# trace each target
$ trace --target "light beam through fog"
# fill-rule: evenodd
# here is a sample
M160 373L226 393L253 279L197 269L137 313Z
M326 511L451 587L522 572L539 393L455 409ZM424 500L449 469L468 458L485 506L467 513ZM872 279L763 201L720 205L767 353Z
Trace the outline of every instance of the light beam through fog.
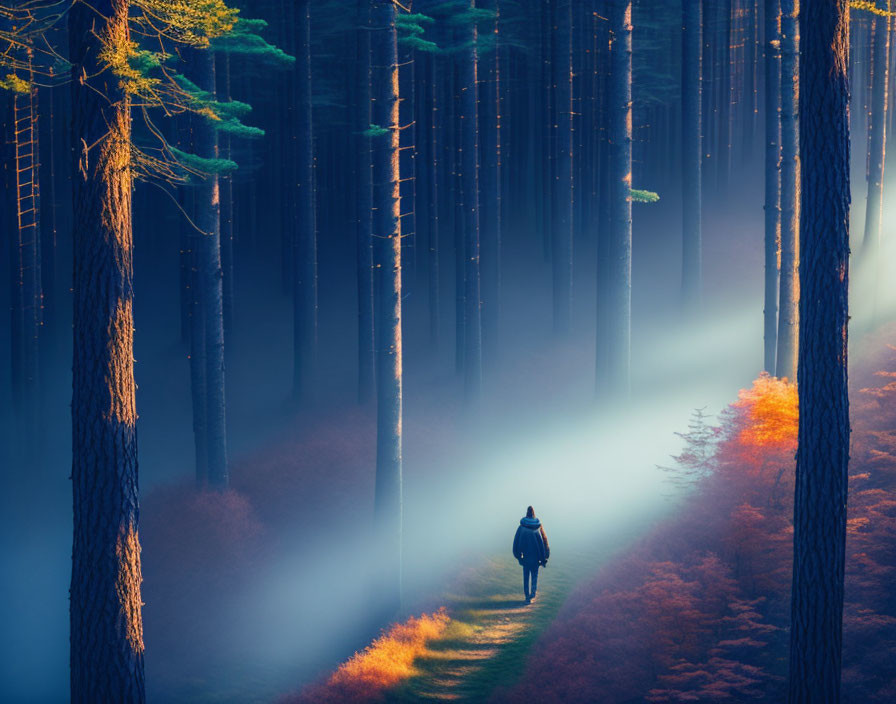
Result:
M598 7L580 0L246 1L207 0L199 13L183 2L83 0L61 11L55 2L0 2L0 308L10 311L0 329L0 702L13 702L164 702L481 702L784 701L801 683L787 673L816 670L829 692L792 701L841 700L887 702L896 688L893 509L896 498L896 216L893 159L890 2L609 0ZM794 569L794 548L845 556L844 574L827 572L824 595ZM779 301L803 286L809 343L794 351ZM815 639L824 657L793 635L799 622L844 625ZM136 382L137 444L109 410L131 403ZM798 361L809 382L775 379L775 356ZM789 267L790 236L802 226L806 256ZM851 164L847 164L845 69L851 84ZM850 316L847 391L841 325ZM834 496L849 479L848 516ZM510 549L519 525L529 547ZM841 478L820 492L812 480ZM879 249L874 215L882 197ZM846 291L846 241L852 250Z

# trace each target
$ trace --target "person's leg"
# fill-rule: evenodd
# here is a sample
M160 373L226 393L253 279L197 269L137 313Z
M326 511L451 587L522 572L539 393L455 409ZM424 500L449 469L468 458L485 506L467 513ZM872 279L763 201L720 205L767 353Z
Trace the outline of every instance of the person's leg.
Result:
M536 565L530 569L531 580L531 584L529 594L531 598L535 598L537 587L537 582L539 566Z
M524 595L526 599L529 599L530 593L529 587L530 573L530 569L527 565L523 565L523 581Z

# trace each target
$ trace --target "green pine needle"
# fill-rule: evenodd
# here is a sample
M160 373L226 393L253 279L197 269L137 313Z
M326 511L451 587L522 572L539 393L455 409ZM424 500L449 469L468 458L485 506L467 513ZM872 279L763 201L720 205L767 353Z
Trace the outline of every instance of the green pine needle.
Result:
M646 190L630 189L630 197L632 202L645 203L654 203L660 201L660 196L655 192Z

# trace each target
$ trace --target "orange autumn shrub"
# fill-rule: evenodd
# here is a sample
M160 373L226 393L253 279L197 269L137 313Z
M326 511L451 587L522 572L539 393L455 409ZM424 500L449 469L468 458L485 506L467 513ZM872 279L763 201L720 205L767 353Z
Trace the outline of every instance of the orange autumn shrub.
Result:
M790 447L796 442L798 427L798 398L796 385L762 373L749 389L744 389L739 392L738 400L732 404L731 408L741 412L742 423L737 436L737 441L742 447L757 450Z
M450 620L445 609L433 613L410 618L405 622L394 625L362 651L357 653L344 663L324 682L310 687L297 696L285 698L284 704L343 702L380 702L386 690L408 679L416 673L414 662L426 653L428 644L443 634Z

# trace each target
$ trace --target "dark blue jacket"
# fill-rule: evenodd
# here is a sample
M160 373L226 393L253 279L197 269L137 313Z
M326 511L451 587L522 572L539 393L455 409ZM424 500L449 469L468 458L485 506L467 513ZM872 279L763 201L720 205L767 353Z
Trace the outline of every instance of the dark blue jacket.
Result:
M551 553L544 529L541 525L539 519L523 517L521 520L513 541L513 554L521 563L531 567L546 563Z

